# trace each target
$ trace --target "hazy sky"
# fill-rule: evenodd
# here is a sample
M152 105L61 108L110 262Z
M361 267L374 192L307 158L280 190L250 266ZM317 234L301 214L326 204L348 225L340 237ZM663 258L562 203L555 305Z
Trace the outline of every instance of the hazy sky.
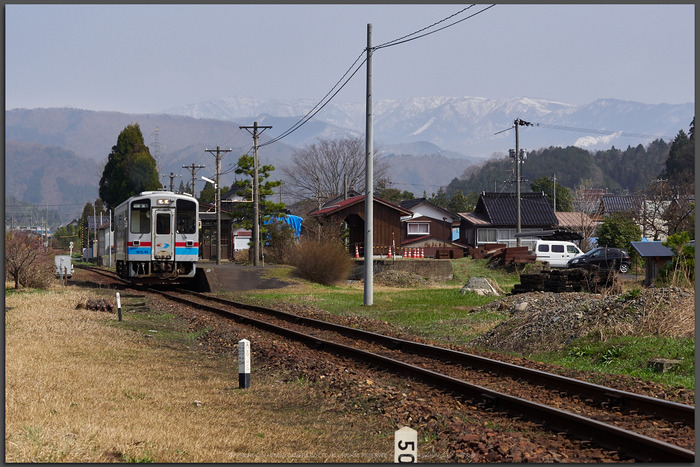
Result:
M460 11L468 5L5 5L6 36L5 108L65 107L151 114L173 107L228 96L259 98L319 100L333 87L367 46L367 23L373 24L373 42L375 46L417 31ZM502 4L429 36L376 51L373 57L374 99L392 99L419 96L471 96L498 99L513 97L543 98L573 104L585 104L599 98L616 98L653 104L694 102L695 45L695 5L526 5ZM338 101L365 102L365 72L364 67L336 97ZM439 25L444 26L488 7L482 3Z

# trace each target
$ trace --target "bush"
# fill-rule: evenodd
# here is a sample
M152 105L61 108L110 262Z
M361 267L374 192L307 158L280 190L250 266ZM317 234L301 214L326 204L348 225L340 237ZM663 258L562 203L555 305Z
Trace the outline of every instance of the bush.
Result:
M43 246L35 235L27 232L6 232L5 241L5 272L8 278L14 280L15 288L24 287L45 289L49 287L54 277L54 269L53 258Z
M338 240L319 240L303 239L290 254L290 264L295 267L295 273L301 278L324 285L331 285L347 279L354 263L343 246Z
M290 226L283 222L277 222L267 226L267 236L268 240L264 247L264 252L266 263L285 264L289 261L290 255L294 249L296 242L294 235L294 231Z

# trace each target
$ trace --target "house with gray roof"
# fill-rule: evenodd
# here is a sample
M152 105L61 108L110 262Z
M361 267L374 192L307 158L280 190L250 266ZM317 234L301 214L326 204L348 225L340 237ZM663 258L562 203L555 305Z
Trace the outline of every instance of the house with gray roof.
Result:
M482 192L473 213L459 213L460 219L460 243L474 247L491 243L505 244L509 247L517 246L517 199L515 193ZM520 210L521 214L521 232L540 232L544 230L552 230L557 227L558 221L552 206L544 193L538 193L527 192L521 194ZM521 246L532 246L535 240L521 239Z

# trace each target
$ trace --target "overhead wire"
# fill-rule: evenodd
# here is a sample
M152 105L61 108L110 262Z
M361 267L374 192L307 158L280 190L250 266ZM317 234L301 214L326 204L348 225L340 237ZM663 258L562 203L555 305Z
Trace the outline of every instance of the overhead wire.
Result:
M357 67L354 71L352 71L356 64L364 55L366 51L363 51L343 75L330 90L309 112L290 128L276 137L267 142L260 145L258 147L266 146L274 143L282 139L295 131L302 126L312 118L330 102L347 84L359 70L366 61L366 57ZM343 84L338 88L339 85L352 70L351 75L347 78Z
M495 3L471 15L435 30L426 33L416 37L408 38L433 27L450 19L475 6L475 3L467 7L454 14L415 32L377 46L372 49L376 50L401 44L431 35L447 28L453 26L473 17L495 6Z
M365 55L368 49L363 50L346 72L323 98L303 117L290 128L276 137L258 146L263 147L279 141L297 130L312 118L330 102L347 84L355 75L366 61L366 58L357 66L358 61ZM491 8L496 5L491 5L469 16L442 27L438 29L415 37L410 37L432 28L462 13L476 5L473 4L439 21L412 33L384 43L372 48L373 51L383 48L401 44L421 38L455 25L473 17ZM341 82L343 82L339 89L338 87ZM347 79L344 78L350 74Z

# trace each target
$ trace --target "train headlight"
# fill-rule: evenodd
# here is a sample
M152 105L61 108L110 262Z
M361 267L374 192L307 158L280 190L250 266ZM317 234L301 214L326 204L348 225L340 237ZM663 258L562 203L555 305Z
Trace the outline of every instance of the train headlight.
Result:
M157 199L157 205L169 205L171 201L170 199Z

